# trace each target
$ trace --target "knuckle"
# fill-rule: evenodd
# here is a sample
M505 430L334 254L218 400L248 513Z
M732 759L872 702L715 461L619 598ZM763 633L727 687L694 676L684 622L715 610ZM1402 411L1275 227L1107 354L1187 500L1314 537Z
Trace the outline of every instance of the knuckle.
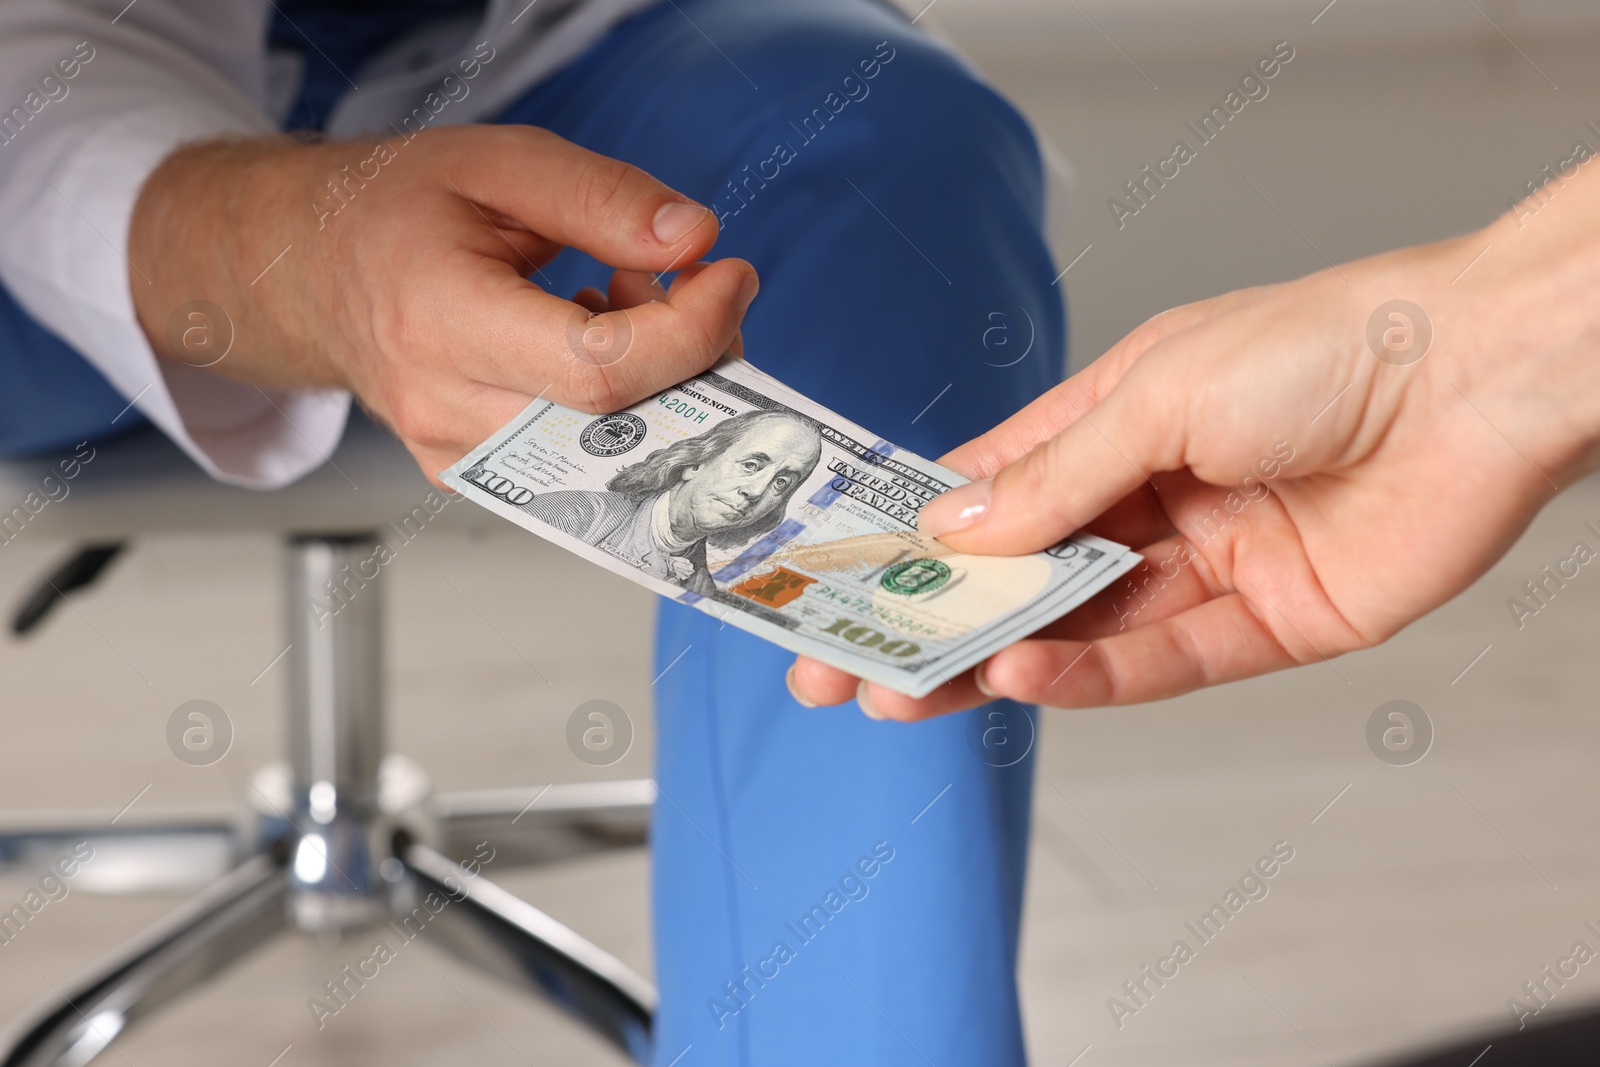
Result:
M537 127L513 124L499 124L490 126L448 126L435 128L443 131L454 130L474 130L472 144L480 143L485 150L497 153L526 154L530 156L541 154L547 149L553 136L546 131Z
M985 678L990 689L1006 698L1022 701L1057 699L1067 694L1061 691L1051 692L1050 679L1061 677L1062 667L1072 660L1073 654L1064 656L1057 642L1027 640L1010 647L997 654L986 663Z
M575 378L570 384L568 391L574 406L591 413L601 413L614 411L626 406L629 399L617 377L610 369L604 366L589 366L576 369Z
M1064 467L1062 436L1058 435L1040 442L1031 449L1024 463L1019 464L1020 482L1019 490L1032 498L1038 499L1040 494L1048 494L1052 488L1061 484L1057 477Z
M579 179L578 195L580 207L587 218L609 218L620 212L631 198L630 194L644 174L637 167L621 161L604 157L596 157L585 165Z
M1183 307L1164 310L1145 320L1128 335L1128 347L1135 352L1144 352L1178 329L1184 321L1187 309Z
M1224 679L1215 676L1208 665L1208 658L1198 640L1198 635L1180 622L1163 627L1168 654L1166 661L1173 672L1168 688L1186 691L1216 683Z
M1109 653L1106 645L1099 641L1091 641L1082 651L1080 660L1067 677L1077 675L1075 682L1079 692L1078 701L1087 706L1120 706L1137 702L1136 695L1131 688L1133 681L1122 668L1119 658Z
M700 369L722 356L739 330L740 320L728 307L696 297L666 305L665 314L659 323L662 332L654 335L659 347L670 348L662 355L676 355Z
M398 392L391 400L391 417L394 423L394 428L403 440L424 448L443 448L455 442L448 420L442 417L437 405L421 394L407 390Z
M436 351L434 331L437 311L421 302L404 298L372 303L367 310L367 320L373 342L388 362L405 360L411 353Z
M525 146L536 149L545 148L556 142L562 140L557 135L543 128L530 125L507 125L499 128L507 131L508 135L516 138Z
M702 369L721 356L723 348L722 337L712 325L695 316L685 316L681 321L681 338L685 350L696 370Z

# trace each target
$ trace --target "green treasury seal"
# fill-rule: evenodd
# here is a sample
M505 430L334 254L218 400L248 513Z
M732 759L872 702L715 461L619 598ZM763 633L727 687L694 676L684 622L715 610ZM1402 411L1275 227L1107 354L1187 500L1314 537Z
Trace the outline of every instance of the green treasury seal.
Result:
M898 563L885 570L880 583L882 588L889 592L906 596L931 592L943 586L951 577L953 570L945 563L937 559L917 558Z

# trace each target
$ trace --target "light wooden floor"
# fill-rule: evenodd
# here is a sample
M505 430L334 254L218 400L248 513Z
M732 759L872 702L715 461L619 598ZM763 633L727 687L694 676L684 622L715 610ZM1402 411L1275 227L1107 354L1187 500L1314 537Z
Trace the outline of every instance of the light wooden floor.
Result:
M1254 682L1133 710L1045 715L1023 969L1030 1038L1039 1063L1065 1063L1089 1045L1084 1065L1353 1064L1387 1050L1509 1020L1505 1001L1600 919L1594 653L1600 579L1586 571L1520 633L1504 601L1600 517L1600 483L1589 481L1558 500L1503 563L1463 597L1378 650ZM251 682L278 651L275 545L264 538L148 540L33 642L0 646L7 740L0 748L0 810L83 809L108 819L143 790L136 812L233 802L280 743L277 669ZM476 539L444 531L418 540L392 570L394 748L423 758L443 788L648 774L647 669L643 625L618 664L586 659L585 618L647 619L648 597L612 577L577 569L516 531ZM564 1022L421 948L409 950L319 1034L304 1000L360 946L286 941L118 1043L134 1063L266 1063L291 1043L296 1063L425 1064L445 1059L516 1063L563 1063L611 1061ZM0 955L0 1017L10 1019L172 905L174 898L111 899L79 891L47 907ZM649 967L643 854L602 859L502 880L643 969ZM638 713L642 743L616 768L595 771L574 760L560 739L567 711L597 695ZM238 728L234 750L208 769L180 765L166 749L162 728L173 706L198 696L223 705ZM1398 697L1420 704L1437 728L1432 752L1412 767L1388 766L1366 747L1366 721L1377 705ZM1187 929L1280 840L1295 853L1254 901L1204 948ZM1119 1030L1106 1003L1181 938L1199 951ZM57 546L16 541L0 574L0 602L8 602ZM1562 993L1558 1007L1600 997L1589 968ZM0 879L0 900L20 899L26 880ZM547 610L581 595L592 608Z

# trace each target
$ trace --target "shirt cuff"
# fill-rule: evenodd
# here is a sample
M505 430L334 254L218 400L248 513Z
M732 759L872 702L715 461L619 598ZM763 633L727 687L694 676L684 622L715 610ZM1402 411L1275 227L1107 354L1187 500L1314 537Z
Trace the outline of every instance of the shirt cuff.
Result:
M342 435L350 405L349 394L333 390L269 390L181 364L158 359L138 323L130 285L147 284L139 267L127 257L128 231L134 204L146 178L174 149L185 143L230 135L257 136L276 132L266 117L197 102L163 101L78 130L74 145L52 159L37 181L22 187L34 190L29 214L36 221L35 266L7 270L7 282L16 298L34 317L66 339L213 478L249 488L275 488L290 483L326 462Z

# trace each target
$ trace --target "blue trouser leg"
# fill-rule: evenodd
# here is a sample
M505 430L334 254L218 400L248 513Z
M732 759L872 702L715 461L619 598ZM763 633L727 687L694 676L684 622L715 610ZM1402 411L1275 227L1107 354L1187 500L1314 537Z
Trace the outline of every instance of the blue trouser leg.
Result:
M0 285L0 456L16 456L67 448L84 440L98 440L143 424L143 416L128 407L128 403L99 372L65 342L32 319Z
M582 60L513 106L502 120L542 125L595 150L635 163L723 216L716 254L748 258L761 273L763 287L744 324L751 362L888 439L932 457L995 424L1055 381L1065 329L1041 228L1042 169L1032 137L1014 111L899 16L868 0L677 0L626 23ZM689 609L663 606L657 641L658 802L654 829L657 967L662 993L656 1062L697 1065L1016 1065L1024 1058L1014 975L1029 814L1031 759L1001 769L980 758L972 712L912 726L868 721L856 708L802 709L783 686L790 654ZM583 285L605 285L607 270L569 251L543 272L564 295Z

